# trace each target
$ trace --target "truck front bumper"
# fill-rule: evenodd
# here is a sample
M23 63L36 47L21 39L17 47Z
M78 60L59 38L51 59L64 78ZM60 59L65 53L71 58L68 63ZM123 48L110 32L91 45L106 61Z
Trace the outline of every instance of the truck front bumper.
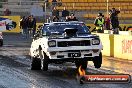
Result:
M102 52L98 49L93 49L89 50L74 50L60 51L56 51L58 52L52 51L54 52L49 52L48 51L47 56L49 56L50 59L58 60L67 59L75 59L76 61L77 57L79 59L85 59L83 58L87 59L85 58L89 59L87 58L92 58L96 56L99 56L99 53Z

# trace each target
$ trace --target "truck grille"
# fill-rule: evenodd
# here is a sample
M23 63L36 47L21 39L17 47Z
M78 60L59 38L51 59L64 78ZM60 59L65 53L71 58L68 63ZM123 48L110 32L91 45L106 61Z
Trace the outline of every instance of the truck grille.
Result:
M90 46L90 40L84 40L80 41L59 41L58 43L58 47L62 47L75 46Z

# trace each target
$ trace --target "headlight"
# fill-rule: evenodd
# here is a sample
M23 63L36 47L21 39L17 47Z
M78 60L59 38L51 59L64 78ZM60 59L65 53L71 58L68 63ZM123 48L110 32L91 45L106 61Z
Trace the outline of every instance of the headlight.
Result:
M56 45L56 41L54 40L50 41L48 41L48 46L51 47L55 47Z
M99 45L100 44L100 40L98 39L93 39L92 41L92 45Z

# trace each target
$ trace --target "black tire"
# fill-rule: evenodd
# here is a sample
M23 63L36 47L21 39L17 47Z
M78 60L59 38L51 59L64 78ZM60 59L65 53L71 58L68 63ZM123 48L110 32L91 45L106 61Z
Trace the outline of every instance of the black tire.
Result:
M48 62L49 64L48 60L49 62L49 58L44 52L44 57L45 58L41 59L41 68L43 71L47 71L48 69Z
M41 70L41 60L39 58L33 57L32 58L31 70Z
M81 65L84 70L88 69L87 68L87 64L89 63L85 60L83 61L75 61L75 66L76 64L77 70Z
M43 71L47 71L48 69L48 64L49 58L44 52L44 57L45 58L41 59L41 68Z
M39 54L41 62L41 68L43 71L47 71L48 69L48 62L49 58L43 51L42 53L42 48L40 46L39 50Z
M94 57L93 60L93 61L95 68L100 68L102 63L102 53L100 53L99 56Z
M3 45L3 40L0 40L0 47L4 46Z

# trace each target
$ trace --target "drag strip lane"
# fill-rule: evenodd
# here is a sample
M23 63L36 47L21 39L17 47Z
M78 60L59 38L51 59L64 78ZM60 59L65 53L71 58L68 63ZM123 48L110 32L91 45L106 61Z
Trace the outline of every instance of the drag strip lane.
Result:
M2 80L0 80L0 84L2 84L8 88L32 88L31 86L35 87L36 88L44 88L42 87L51 88L60 88L64 87L68 83L62 80L54 79L53 78L53 77L48 78L43 76L43 74L41 77L41 71L34 71L30 70L30 64L27 64L30 63L31 63L29 59L29 58L27 58L28 60L26 61L28 62L23 64L23 59L25 59L26 56L22 56L25 58L22 59L22 57L21 58L17 57L19 55L14 52L14 55L13 52L11 54L10 51L6 51L6 52L5 54L5 49L1 56L0 57L0 65L3 65L1 66L0 66L1 70L0 71L1 76L0 77L5 77L3 78L5 79L1 78L0 79L4 79ZM55 85L57 84L61 84L59 86ZM6 80L8 79L8 81L4 81ZM19 84L19 82L21 83L23 84ZM73 88L70 86L69 86L69 87ZM12 50L11 48L10 50ZM10 56L7 56L8 55ZM20 85L17 85L18 84Z
M70 66L63 64L59 66L58 65L50 64L49 66L49 70L45 72L46 71L32 71L30 68L31 60L29 56L29 52L30 44L32 40L30 39L22 39L20 34L4 34L4 46L2 47L0 47L0 88L131 88L132 84L103 84L105 83L97 84L87 84L81 85L77 83L76 78L76 68L73 63ZM112 70L98 69L94 69L93 66L89 65L86 73L89 74L99 74L116 73L111 69Z
M76 80L76 69L74 65L73 67L74 63L70 66L61 65L61 67L59 66L53 65L49 65L49 69L47 72L41 71L34 71L30 70L31 59L28 57L29 48L14 47L2 47L0 51L0 75L1 73L0 80L0 84L6 88L14 88L15 85L16 87L17 88L125 88L127 85L127 88L131 88L131 84L94 84L89 84L79 85ZM115 73L115 72L110 71L101 69L94 69L94 68L90 66L89 65L86 73L89 74L105 74L110 73L108 74ZM7 80L9 81L6 81Z

